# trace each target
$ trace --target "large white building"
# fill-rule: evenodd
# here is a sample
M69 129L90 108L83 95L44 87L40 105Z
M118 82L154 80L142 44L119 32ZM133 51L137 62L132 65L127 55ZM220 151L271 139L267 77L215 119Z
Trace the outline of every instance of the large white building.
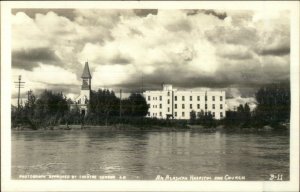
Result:
M147 117L165 118L184 119L190 119L190 111L195 111L197 116L202 110L206 114L210 113L216 119L221 119L225 117L225 91L182 91L172 88L172 85L164 84L162 90L149 91L145 91L143 94L146 100L149 107Z

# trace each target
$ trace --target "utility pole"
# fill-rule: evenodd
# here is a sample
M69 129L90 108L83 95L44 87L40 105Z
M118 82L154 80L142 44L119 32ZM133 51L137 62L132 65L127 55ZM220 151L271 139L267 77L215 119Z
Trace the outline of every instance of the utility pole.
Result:
M142 73L142 82L141 89L141 93L143 93L143 71Z
M24 88L24 83L26 82L22 82L21 79L21 75L19 75L18 80L17 82L13 82L16 84L16 88L18 88L18 112L20 108L20 89L23 88Z
M120 89L120 108L119 115L121 119L121 117L122 103L122 89Z

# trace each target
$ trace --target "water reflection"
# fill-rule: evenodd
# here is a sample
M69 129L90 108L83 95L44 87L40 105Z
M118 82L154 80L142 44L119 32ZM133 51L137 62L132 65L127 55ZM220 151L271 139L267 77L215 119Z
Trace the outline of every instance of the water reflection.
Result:
M12 174L13 178L17 179L19 174L70 174L125 175L130 179L154 179L158 175L189 176L189 175L202 176L215 176L228 174L246 176L246 180L268 180L270 173L280 173L285 175L284 179L289 180L289 139L288 135L276 134L238 134L218 132L212 133L207 133L192 131L159 132L143 131L114 131L84 130L82 131L43 131L21 132L13 132L12 137Z

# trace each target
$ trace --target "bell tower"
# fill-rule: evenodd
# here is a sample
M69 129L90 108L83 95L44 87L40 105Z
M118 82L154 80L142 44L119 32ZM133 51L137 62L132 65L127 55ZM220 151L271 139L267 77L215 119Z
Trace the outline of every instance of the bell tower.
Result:
M81 76L82 82L80 94L75 101L76 101L76 106L79 107L80 112L83 116L87 115L88 109L88 104L90 100L91 88L91 81L92 77L90 73L88 62L86 62L84 67L83 72Z
M88 62L86 62L84 67L83 72L81 76L82 80L81 90L81 94L79 95L85 96L88 101L90 98L91 85L91 81L92 77L90 73Z

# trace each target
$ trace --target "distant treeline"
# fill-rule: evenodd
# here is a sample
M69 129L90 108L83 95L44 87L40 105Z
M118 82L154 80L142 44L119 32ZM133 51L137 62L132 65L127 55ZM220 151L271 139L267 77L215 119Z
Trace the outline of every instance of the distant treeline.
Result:
M19 110L16 109L12 110L12 127L23 126L27 126L34 129L62 124L110 125L121 124L127 124L141 127L156 126L179 127L187 127L188 124L195 125L201 125L205 127L216 127L221 125L227 128L253 128L262 127L266 125L276 128L280 128L284 124L289 123L290 113L290 89L289 84L280 83L263 86L256 92L255 97L257 102L257 106L252 112L248 104L238 106L236 111L226 111L226 118L219 120L215 120L210 113L191 111L191 118L188 120L177 120L149 118L145 117L148 112L148 106L143 96L138 93L132 93L128 98L120 100L113 91L105 90L91 91L91 97L88 106L88 114L84 116L80 113L79 109L73 101L67 98L61 93L56 93L46 90L37 97L32 93L28 94L28 99L25 104L20 106ZM70 110L70 104L75 105L74 110Z
M285 128L289 125L290 119L290 105L291 107L290 85L285 83L281 83L275 84L266 85L262 87L256 92L255 97L257 104L256 108L252 112L248 104L249 103L239 105L236 110L232 111L226 111L226 118L219 120L214 120L211 114L204 114L202 110L196 117L196 113L192 110L191 115L190 124L198 124L203 125L207 127L215 127L219 125L223 125L227 128L260 128L265 126L269 126L276 129Z

